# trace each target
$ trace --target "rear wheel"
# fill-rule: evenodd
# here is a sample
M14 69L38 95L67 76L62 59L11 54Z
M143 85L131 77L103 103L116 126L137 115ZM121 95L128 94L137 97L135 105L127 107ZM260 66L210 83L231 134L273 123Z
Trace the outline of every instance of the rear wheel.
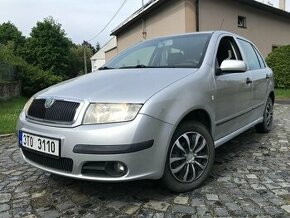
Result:
M172 191L176 192L180 192L189 191L193 189L198 187L208 176L210 172L213 165L214 159L215 150L213 141L211 136L209 132L204 125L198 122L184 122L177 128L173 136L168 152L165 170L163 178L163 181L168 188Z
M266 106L264 112L263 118L264 118L262 123L256 125L255 127L257 132L262 133L268 133L272 129L273 123L273 102L271 98L269 97L267 101Z

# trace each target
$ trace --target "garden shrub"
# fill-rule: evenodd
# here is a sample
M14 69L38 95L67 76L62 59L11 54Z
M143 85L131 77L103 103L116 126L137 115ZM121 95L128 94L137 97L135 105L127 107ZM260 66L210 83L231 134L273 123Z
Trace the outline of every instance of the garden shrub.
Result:
M0 44L0 63L8 65L15 67L18 74L16 79L22 81L22 95L28 97L32 96L32 95L41 90L57 83L61 82L64 79L60 76L55 75L50 71L45 71L36 66L28 64L22 57L16 56L11 48L11 45L4 45Z
M22 87L22 95L25 96L31 96L39 91L62 81L62 77L60 76L55 75L48 71L44 71L40 69L37 67L27 64L23 66L18 67L21 73Z
M266 61L269 67L273 70L275 82L275 86L276 88L280 88L289 89L290 87L290 44L286 46L280 47L275 49L272 53L270 53L266 59Z

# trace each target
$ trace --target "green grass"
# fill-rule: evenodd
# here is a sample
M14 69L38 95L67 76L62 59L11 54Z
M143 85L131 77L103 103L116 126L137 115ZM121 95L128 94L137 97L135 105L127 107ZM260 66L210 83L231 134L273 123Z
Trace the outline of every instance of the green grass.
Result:
M28 99L23 97L15 97L17 98L12 98L8 100L0 100L0 134L4 134L13 133L15 132L16 124L19 114L23 108L25 104Z
M279 100L281 100L290 99L290 89L275 89L275 98Z

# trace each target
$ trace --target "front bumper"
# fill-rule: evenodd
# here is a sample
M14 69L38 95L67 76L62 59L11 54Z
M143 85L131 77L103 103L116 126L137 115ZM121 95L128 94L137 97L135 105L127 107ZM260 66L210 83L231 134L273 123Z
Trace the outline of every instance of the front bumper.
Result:
M123 181L139 179L159 179L163 175L168 146L170 142L171 136L174 130L174 126L146 115L140 114L132 121L128 122L111 124L89 125L83 125L75 127L53 127L27 121L23 112L20 115L17 126L17 132L22 131L37 135L40 135L53 138L57 138L61 140L61 157L65 159L67 158L72 160L72 170L69 172L50 167L33 161L23 154L25 153L21 148L21 153L25 161L39 168L52 173L79 179L102 181ZM114 177L106 175L89 175L82 173L82 169L85 164L89 162L113 162L117 161L125 164L128 170L126 174L120 177Z

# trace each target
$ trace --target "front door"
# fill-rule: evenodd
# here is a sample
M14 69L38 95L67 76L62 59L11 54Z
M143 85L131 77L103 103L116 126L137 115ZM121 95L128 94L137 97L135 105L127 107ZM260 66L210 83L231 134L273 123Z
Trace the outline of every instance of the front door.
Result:
M215 107L215 122L216 128L215 135L214 139L217 140L239 129L249 123L250 123L250 113L252 106L253 95L252 86L252 78L250 70L242 73L230 72L223 74L217 74L215 77L216 86ZM241 53L237 44L234 38L230 36L224 36L220 40L216 57L216 68L218 69L221 64L223 60L229 59L230 60L242 60Z

